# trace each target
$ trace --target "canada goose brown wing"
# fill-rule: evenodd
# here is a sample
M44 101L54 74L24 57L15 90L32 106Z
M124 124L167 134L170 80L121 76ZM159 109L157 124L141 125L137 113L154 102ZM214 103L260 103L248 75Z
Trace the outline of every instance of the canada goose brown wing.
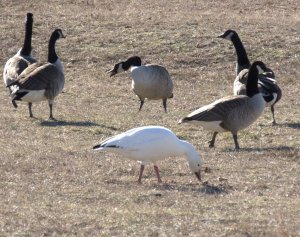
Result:
M236 96L228 96L220 99L216 101L211 104L204 106L193 112L189 115L187 116L187 120L210 121L222 121L227 118L229 114L235 110L238 110L238 108L244 106L248 97L243 95L240 95Z
M59 78L63 77L63 74L58 70L56 66L50 63L48 63L41 66L38 66L41 64L34 64L29 67L26 69L24 71L20 76L17 83L20 88L20 89L35 90L39 90L48 89L49 87L57 82Z

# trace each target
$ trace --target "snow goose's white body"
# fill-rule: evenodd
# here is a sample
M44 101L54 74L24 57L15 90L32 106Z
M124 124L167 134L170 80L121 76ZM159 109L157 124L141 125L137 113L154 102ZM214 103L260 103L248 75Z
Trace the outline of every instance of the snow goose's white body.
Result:
M145 126L132 129L120 134L103 141L101 144L94 146L94 150L108 150L119 154L123 157L143 162L142 163L139 180L140 183L144 167L147 163L152 162L154 166L159 182L161 182L159 175L158 169L156 165L156 161L169 157L182 156L186 156L191 170L195 173L198 179L200 180L200 175L201 159L199 155L191 144L185 141L178 139L176 135L170 130L166 128L158 126Z

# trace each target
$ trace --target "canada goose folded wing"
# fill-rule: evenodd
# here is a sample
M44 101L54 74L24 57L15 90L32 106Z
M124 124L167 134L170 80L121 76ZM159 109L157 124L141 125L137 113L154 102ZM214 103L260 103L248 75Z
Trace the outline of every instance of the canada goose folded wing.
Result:
M183 119L183 123L185 121L190 121L194 120L201 121L222 121L226 118L228 117L228 113L233 111L234 110L238 110L240 106L241 107L245 106L245 104L248 98L247 96L240 95L238 96L228 96L220 99L208 105L202 107L188 115L187 117Z
M49 86L53 85L58 84L59 77L60 78L65 76L58 70L57 70L56 66L50 63L48 63L41 66L38 65L40 64L34 64L27 68L19 77L16 83L19 87L20 89L35 90L40 90L49 88Z

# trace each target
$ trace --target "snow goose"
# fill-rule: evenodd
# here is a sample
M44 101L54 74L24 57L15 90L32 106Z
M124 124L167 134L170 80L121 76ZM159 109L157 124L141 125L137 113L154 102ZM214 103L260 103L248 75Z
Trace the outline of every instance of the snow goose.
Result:
M139 97L140 101L140 106L139 111L141 110L143 105L146 98L150 100L157 100L162 99L165 112L167 112L167 99L173 97L173 83L168 72L165 67L159 65L149 64L145 65L141 65L141 61L140 57L134 56L128 59L124 62L117 63L112 70L109 71L111 77L118 73L125 71L130 70L130 74L132 78L132 89L137 96Z
M60 38L65 38L65 37L61 29L57 29L52 32L49 42L48 53L48 62L43 64L35 63L26 68L20 75L17 80L7 86L15 87L11 94L12 101L18 100L22 101L26 101L30 103L39 101L48 100L50 110L50 114L49 119L54 119L53 117L52 110L54 99L62 90L64 86L64 77L63 66L55 51L55 45L56 41ZM34 117L33 116L31 108L31 103L29 109L29 113L30 117Z
M3 74L3 78L5 86L6 86L14 82L24 69L28 67L31 64L36 62L36 60L32 57L31 53L32 49L31 44L32 37L33 15L32 13L27 13L26 17L25 28L25 36L23 45L19 51L12 57L7 61L4 67ZM13 105L17 108L17 104L13 101ZM8 87L11 94L12 89L13 88Z
M215 139L219 131L220 132L230 131L233 135L236 150L240 149L237 138L237 132L251 125L262 113L264 109L265 102L261 94L258 89L258 73L261 72L264 65L262 62L258 61L253 63L251 67L250 67L248 79L246 87L246 95L235 95L222 98L208 105L199 108L180 120L179 123L191 122L200 124L203 128L214 131L212 139L209 143L209 147L214 147Z
M247 79L247 71L244 71L242 78L239 78L239 73L245 69L249 69L251 65L249 60L245 49L236 31L231 30L227 30L222 34L217 37L221 38L226 39L232 42L235 48L237 56L237 62L236 71L237 77L234 83L234 95L245 95L245 87ZM265 66L262 73L259 75L258 82L259 86L259 90L262 94L266 102L266 106L271 107L272 117L273 119L272 124L276 124L274 107L277 102L281 99L282 93L280 88L277 84L277 82L275 79L275 75L273 71Z
M129 159L140 161L141 164L138 182L141 182L143 172L146 164L150 162L154 163L154 168L159 183L162 182L159 173L158 167L155 163L158 161L168 157L182 156L186 156L190 169L196 176L199 181L201 181L200 169L202 161L199 155L191 144L185 141L178 139L176 135L170 130L166 128L158 126L145 126L135 128L110 138L93 147L94 150L105 150L117 153Z

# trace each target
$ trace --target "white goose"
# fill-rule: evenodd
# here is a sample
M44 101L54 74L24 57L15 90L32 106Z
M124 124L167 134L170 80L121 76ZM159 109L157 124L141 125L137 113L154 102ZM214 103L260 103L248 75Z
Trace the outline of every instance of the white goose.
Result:
M182 156L186 156L190 168L200 182L201 180L200 169L202 161L199 155L191 144L185 141L178 139L176 135L170 130L164 127L156 126L145 126L143 127L137 127L115 136L107 139L100 143L100 144L93 147L94 150L104 150L111 151L133 160L141 161L141 167L138 182L141 183L142 175L146 164L150 162L154 163L154 169L158 178L158 182L162 182L160 177L158 168L156 164L157 161L169 157Z
M162 99L165 112L167 112L167 99L173 97L173 83L168 72L165 67L159 65L149 64L145 65L141 65L141 61L140 57L134 56L128 59L124 62L117 63L112 70L109 71L111 77L112 76L121 72L126 71L130 69L130 74L132 78L132 89L137 96L139 97L140 101L140 106L139 111L141 110L143 105L146 98L149 100L157 100Z

